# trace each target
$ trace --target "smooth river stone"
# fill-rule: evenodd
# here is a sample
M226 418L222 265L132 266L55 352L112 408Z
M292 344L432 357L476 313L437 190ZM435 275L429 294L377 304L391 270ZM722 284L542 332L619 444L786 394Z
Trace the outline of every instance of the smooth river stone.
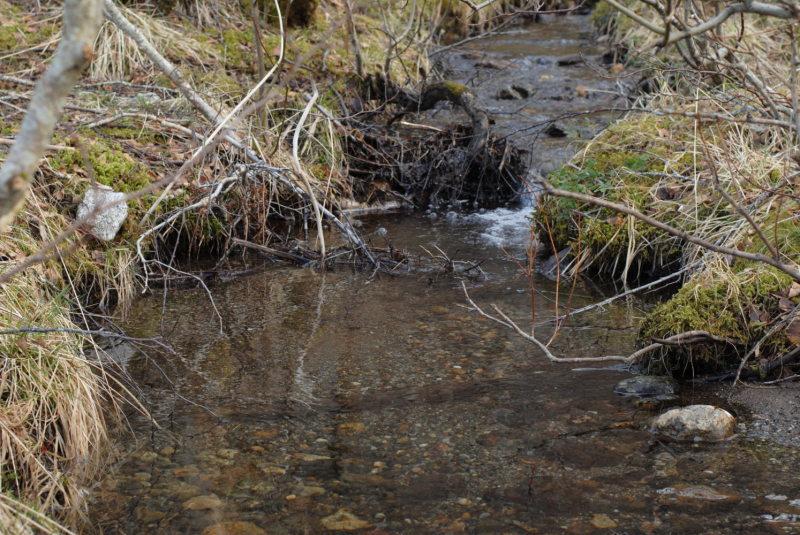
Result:
M201 535L266 535L266 531L249 522L222 522L208 527L204 530L203 530Z
M201 510L206 510L221 507L223 502L215 496L211 495L209 496L197 496L190 499L183 503L183 507L188 510L192 510L196 511Z
M363 529L370 527L371 523L367 521L360 519L351 513L344 509L341 509L332 515L321 519L323 526L330 531L349 531Z
M735 420L731 414L724 410L708 405L693 405L681 408L673 409L651 420L650 427L652 432L662 434L677 440L723 440L733 435Z

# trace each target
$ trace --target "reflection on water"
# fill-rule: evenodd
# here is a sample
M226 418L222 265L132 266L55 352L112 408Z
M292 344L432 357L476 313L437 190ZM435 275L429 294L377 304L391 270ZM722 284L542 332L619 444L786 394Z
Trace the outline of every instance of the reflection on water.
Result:
M615 396L610 390L625 374L618 372L573 372L569 366L551 364L522 340L458 306L464 301L457 280L434 270L380 274L365 287L366 276L345 268L325 273L291 268L270 268L211 288L223 329L206 294L198 289L172 290L166 302L165 326L177 325L170 339L178 354L159 361L181 394L214 410L224 421L176 399L168 384L144 357L132 357L129 368L144 386L153 413L166 429L154 430L142 419L132 418L139 445L96 495L93 522L109 533L320 533L347 528L372 533L613 533L786 533L796 529L800 489L796 451L740 437L722 444L661 444L637 426L650 415L637 409L633 400ZM467 215L433 222L423 216L394 215L365 221L365 228L383 226L394 241L416 248L436 244L468 261L486 257L486 280L475 283L470 295L481 304L496 303L521 324L530 315L526 280L517 279L515 265L486 240L495 221ZM634 302L578 318L553 344L556 353L589 356L631 352L636 318L642 314ZM161 296L140 300L127 325L136 336L155 335L160 324ZM537 280L537 314L541 319L554 314L555 287L549 280ZM572 304L577 307L599 299L602 293L590 285L578 283ZM524 241L505 241L509 252L521 254Z

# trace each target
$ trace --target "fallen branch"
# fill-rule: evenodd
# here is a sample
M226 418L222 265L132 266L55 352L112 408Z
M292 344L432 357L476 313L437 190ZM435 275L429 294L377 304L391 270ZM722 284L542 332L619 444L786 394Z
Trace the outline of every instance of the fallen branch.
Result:
M234 237L230 240L236 244L245 247L263 252L276 257L296 262L302 264L307 264L311 262L309 259L272 248L254 243Z
M651 344L626 357L620 356L586 357L563 358L557 357L550 352L547 346L533 336L526 333L494 304L490 305L499 314L502 320L487 314L475 304L469 296L464 282L461 283L467 300L473 309L486 318L496 322L512 330L525 339L531 342L544 352L550 362L563 363L616 361L628 363L632 362L648 352L658 349L666 345L686 345L708 341L708 340L733 344L737 343L736 341L714 335L706 331L688 331Z

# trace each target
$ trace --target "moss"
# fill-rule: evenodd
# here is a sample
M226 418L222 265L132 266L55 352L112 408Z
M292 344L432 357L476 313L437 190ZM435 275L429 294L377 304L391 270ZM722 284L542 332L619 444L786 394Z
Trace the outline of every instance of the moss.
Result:
M780 314L778 293L789 287L792 281L790 277L771 267L757 266L717 280L693 280L685 284L675 295L648 314L640 325L638 335L641 344L648 344L654 339L662 339L685 332L699 330L743 343L763 337L769 330L769 322L751 321L750 312L751 308L772 319ZM668 346L664 350L651 353L642 357L642 364L655 373L669 372L680 375L712 373L727 369L738 364L742 356L733 345L710 342L688 346ZM786 350L792 345L782 332L777 332L765 341L761 350L763 354Z
M224 63L226 67L246 70L251 71L254 65L253 51L252 46L254 38L252 30L245 30L229 29L223 33L223 42L218 45L220 52L220 57L224 58Z
M17 45L19 33L16 27L12 25L0 27L0 50L5 51L9 51L15 49Z
M151 179L148 169L124 152L120 145L115 143L109 144L99 140L85 140L85 141L97 182L124 193L129 193L150 185ZM50 165L55 169L79 176L78 170L85 170L81 153L75 149L57 152L50 160ZM67 198L82 196L89 184L89 179L85 177L69 181L59 181ZM140 212L139 206L136 201L129 201L129 208L134 215ZM56 141L66 143L65 139Z

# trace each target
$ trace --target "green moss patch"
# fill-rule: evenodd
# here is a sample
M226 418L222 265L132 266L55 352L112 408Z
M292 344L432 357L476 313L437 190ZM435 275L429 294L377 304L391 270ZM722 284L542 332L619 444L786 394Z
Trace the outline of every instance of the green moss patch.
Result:
M765 336L774 322L785 310L781 308L792 282L790 277L771 267L756 266L739 272L726 279L704 280L702 276L688 282L670 299L656 307L640 324L638 337L643 346L657 339L664 339L684 332L700 330L736 341L738 345L712 342L682 346L667 346L642 357L642 364L653 373L670 373L682 376L719 372L738 365L749 343ZM767 356L787 351L792 345L784 332L778 331L767 338L761 347L760 355ZM797 298L789 300L793 305L797 305Z

